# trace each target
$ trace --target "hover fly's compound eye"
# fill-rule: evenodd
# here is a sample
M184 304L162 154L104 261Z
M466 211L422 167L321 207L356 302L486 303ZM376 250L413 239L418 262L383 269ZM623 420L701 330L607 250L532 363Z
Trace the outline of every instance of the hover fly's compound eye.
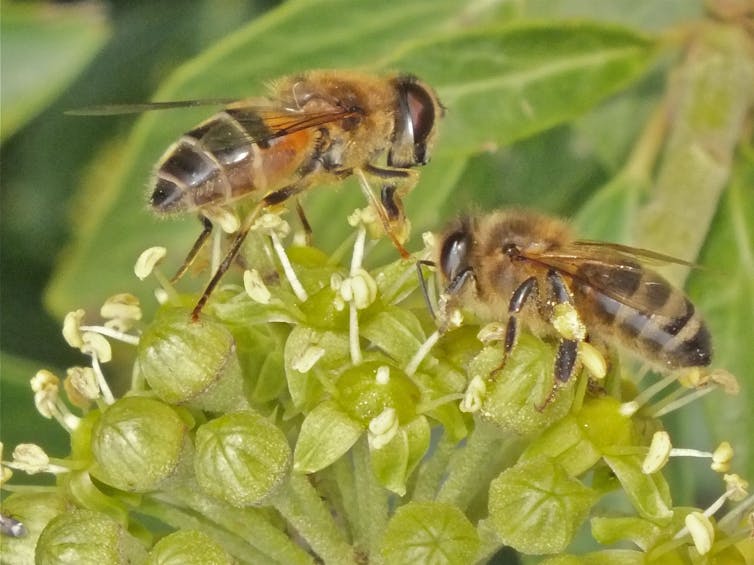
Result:
M426 164L428 160L428 144L435 128L436 112L436 103L434 95L412 77L401 77L396 81L397 99L398 107L396 108L395 127L391 149L388 156L388 165L401 168L406 168Z
M441 251L440 258L440 266L443 274L447 281L453 282L459 274L466 270L467 266L467 257L469 249L469 241L466 231L457 231L446 238Z
M435 120L435 105L432 97L426 89L417 83L410 83L405 85L405 94L408 113L413 133L414 151L416 162L420 164L426 164L428 159L427 152L427 141L434 128Z

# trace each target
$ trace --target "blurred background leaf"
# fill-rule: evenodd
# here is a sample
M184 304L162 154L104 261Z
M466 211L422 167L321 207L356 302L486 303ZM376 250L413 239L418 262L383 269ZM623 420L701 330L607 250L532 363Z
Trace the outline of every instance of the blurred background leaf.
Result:
M575 219L576 226L585 236L630 243L642 199L652 187L652 163L643 175L627 168L642 132L663 100L671 70L681 62L682 43L656 40L673 36L672 31L704 17L703 0L613 0L597 3L585 0L472 1L436 0L357 2L350 0L293 0L284 2L198 0L191 2L113 2L96 4L102 28L111 32L89 64L65 88L49 96L23 126L2 141L0 228L2 264L0 344L3 352L1 425L8 440L36 434L17 434L18 412L7 407L26 406L29 419L38 420L22 377L39 366L59 368L82 363L80 355L65 348L58 324L65 311L84 306L93 316L107 295L125 290L138 294L147 308L154 308L151 283L139 283L132 275L132 264L147 246L164 245L169 249L167 272L178 265L200 229L192 217L158 222L148 209L145 195L152 165L175 138L213 112L211 108L146 113L142 116L78 117L62 115L65 109L101 104L212 97L243 97L263 94L266 80L310 68L341 67L380 71L411 71L435 86L448 108L433 161L422 170L420 183L406 201L414 228L410 248L419 249L421 231L438 228L460 211L522 205ZM753 296L751 262L752 245L751 154L743 151L730 166L735 173L721 200L698 261L710 269L693 274L688 289L708 318L716 343L716 364L736 371L745 388L736 400L716 393L686 411L676 424L689 447L711 448L712 442L733 436L741 457L737 471L753 477L751 359ZM332 250L349 231L345 215L365 203L353 180L340 187L315 189L304 201L317 244ZM679 465L680 498L691 502L719 489L715 476ZM372 260L395 258L389 244L381 241ZM182 280L182 288L201 287L205 278ZM81 70L81 58L60 66ZM48 445L57 446L60 435L45 435ZM3 118L6 111L6 71L3 75ZM721 281L708 273L717 271L731 274ZM3 67L8 54L2 33ZM128 378L127 353L121 373ZM40 299L47 284L46 308Z
M70 5L28 4L4 3L0 25L3 47L1 56L2 80L0 84L0 95L2 99L2 120L0 124L0 139L4 140L40 111L67 87L95 55L109 35L107 22L101 7L93 4Z

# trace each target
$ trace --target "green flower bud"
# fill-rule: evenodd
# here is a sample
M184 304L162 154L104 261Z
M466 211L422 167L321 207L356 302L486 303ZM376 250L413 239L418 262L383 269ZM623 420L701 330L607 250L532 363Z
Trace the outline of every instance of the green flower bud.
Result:
M402 424L410 421L416 416L416 406L420 398L420 390L401 370L377 361L370 361L346 370L337 381L338 395L337 402L347 414L367 428L373 419L381 415L386 409L391 408L395 410L398 422Z
M49 521L66 510L66 502L64 498L54 493L14 493L3 500L2 507L3 513L22 523L26 533L20 537L2 537L1 545L2 549L2 562L11 564L20 563L34 563L35 547L40 534Z
M150 551L147 565L230 565L234 563L233 559L223 548L207 535L202 532L194 530L179 530L160 540Z
M286 478L291 464L291 451L283 432L261 415L250 411L240 411L224 415L199 427L196 434L196 453L194 464L197 481L206 492L229 503L239 507L257 504L274 492Z
M183 457L191 452L191 445L186 432L186 425L174 409L157 400L143 397L127 397L117 401L104 412L94 426L92 433L92 450L98 466L94 471L98 478L122 490L141 492L152 490L174 474Z
M389 564L424 563L455 565L463 565L474 562L479 545L479 538L475 528L461 510L449 504L432 502L422 503L412 502L399 508L389 523L384 535L381 550L385 562Z
M306 323L312 327L324 330L330 329L334 330L338 329L342 330L347 328L348 320L348 314L347 309L338 309L336 306L337 291L328 286L312 294L307 301L301 304L300 308L306 317Z
M146 558L146 550L122 526L104 514L88 510L79 509L64 513L52 519L40 535L36 549L35 561L37 565L83 564L87 563L118 564L142 563Z
M242 377L233 337L225 326L205 316L195 322L191 320L188 312L180 308L163 312L145 332L139 342L137 364L144 377L159 398L170 404L183 404L200 409L218 412L236 409L244 402Z

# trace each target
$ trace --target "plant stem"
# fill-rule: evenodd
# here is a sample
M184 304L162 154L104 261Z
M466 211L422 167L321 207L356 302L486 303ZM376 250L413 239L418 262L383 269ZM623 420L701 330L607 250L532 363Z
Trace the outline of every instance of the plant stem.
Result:
M417 481L411 498L416 501L430 501L434 500L440 488L441 483L448 469L449 461L458 443L445 432L441 438L434 451L419 469Z
M388 505L387 490L378 484L372 470L367 440L364 436L353 446L352 453L354 472L355 495L352 500L356 503L356 520L353 524L355 541L367 550L373 563L379 554L378 550L388 519Z
M253 564L262 562L293 563L309 564L314 561L301 549L300 556L286 555L284 560L276 559L248 542L240 536L230 532L202 516L175 507L164 501L144 499L138 509L139 513L154 517L178 530L192 529L204 532L219 543L240 562Z
M519 443L515 439L504 436L498 427L477 418L475 427L468 439L465 447L455 450L450 457L447 477L436 497L436 501L453 504L464 510L468 505L481 487L486 487L491 479L496 475L510 457L512 449Z
M294 543L287 534L272 524L263 510L252 508L237 508L202 494L198 486L192 487L190 483L173 489L170 493L163 493L152 495L155 500L175 506L188 508L249 544L265 557L260 562L307 564L312 562L311 557L306 551Z
M338 528L328 508L323 502L317 491L311 484L306 476L292 474L287 484L282 487L280 491L271 497L270 502L323 561L329 564L354 564L354 548L347 543L342 533Z

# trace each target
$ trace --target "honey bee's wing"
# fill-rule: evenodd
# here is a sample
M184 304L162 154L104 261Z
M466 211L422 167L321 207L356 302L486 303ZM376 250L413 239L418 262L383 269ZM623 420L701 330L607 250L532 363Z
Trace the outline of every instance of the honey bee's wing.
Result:
M628 258L638 260L644 264L660 265L675 264L681 265L696 269L702 268L698 264L646 249L637 248L621 244L582 240L574 242L573 245L588 253L591 252L598 255L604 250L608 249L613 251Z
M300 131L321 126L357 115L356 111L338 109L318 112L307 112L299 110L267 106L256 106L236 103L229 106L212 118L201 124L188 134L200 139L202 146L211 151L222 150L231 151L237 147L247 146L252 143L263 145L271 140L293 134Z
M652 270L642 267L649 261L689 264L684 261L650 251L616 244L596 242L576 242L552 250L525 257L539 264L555 270L573 279L576 283L601 293L620 303L640 311L656 311L665 303L659 298L670 289L670 283Z

